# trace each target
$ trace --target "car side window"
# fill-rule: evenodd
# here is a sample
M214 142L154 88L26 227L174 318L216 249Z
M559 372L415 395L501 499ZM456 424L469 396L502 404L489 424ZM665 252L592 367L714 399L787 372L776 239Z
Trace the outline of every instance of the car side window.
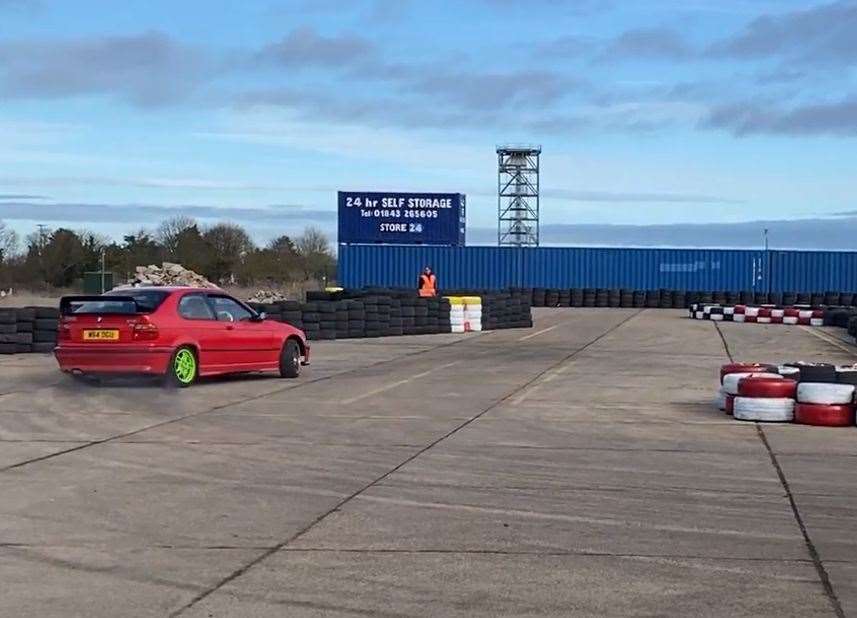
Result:
M183 318L191 320L215 320L215 315L205 296L201 294L187 294L179 301L178 312Z
M216 318L219 321L233 322L246 321L252 317L252 313L235 300L229 297L221 296L211 296L209 297L215 312Z

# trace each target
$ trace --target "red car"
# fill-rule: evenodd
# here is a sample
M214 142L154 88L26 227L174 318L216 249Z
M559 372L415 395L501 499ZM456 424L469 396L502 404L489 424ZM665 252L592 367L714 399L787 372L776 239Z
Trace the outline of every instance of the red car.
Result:
M302 331L287 324L268 320L240 301L219 290L179 287L140 287L113 291L101 296L67 296L60 301L61 318L55 355L61 370L75 375L144 374L163 376L168 384L181 387L190 386L198 377L243 372L278 371L282 377L293 378L298 377L302 365L309 364L310 348Z

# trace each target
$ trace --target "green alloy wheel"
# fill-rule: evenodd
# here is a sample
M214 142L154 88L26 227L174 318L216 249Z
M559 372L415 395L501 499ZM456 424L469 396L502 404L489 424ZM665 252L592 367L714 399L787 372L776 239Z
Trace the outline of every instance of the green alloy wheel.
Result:
M168 376L171 383L180 387L185 387L189 386L195 381L198 371L198 366L196 357L194 353L190 348L182 347L177 350L174 354L171 362Z

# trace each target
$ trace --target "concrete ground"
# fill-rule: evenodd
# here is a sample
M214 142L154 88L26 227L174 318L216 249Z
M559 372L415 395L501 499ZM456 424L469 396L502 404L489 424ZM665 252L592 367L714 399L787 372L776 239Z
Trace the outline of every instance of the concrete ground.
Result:
M535 329L472 334L318 343L313 366L297 381L260 377L208 381L184 391L165 391L148 383L120 382L97 387L77 384L59 373L50 357L18 356L0 359L0 616L653 616L857 616L857 428L835 429L741 423L712 408L719 366L730 359L777 361L796 359L854 362L853 348L821 329L692 321L676 310L537 310Z

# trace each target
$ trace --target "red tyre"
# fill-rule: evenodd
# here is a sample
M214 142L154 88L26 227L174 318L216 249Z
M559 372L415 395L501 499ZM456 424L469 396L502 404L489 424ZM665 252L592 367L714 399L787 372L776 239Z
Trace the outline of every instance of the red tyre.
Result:
M743 397L770 398L790 398L794 399L796 395L797 381L789 379L763 378L756 378L751 376L740 380L738 385L739 395Z
M760 307L758 311L758 317L771 317L771 308L767 307Z
M782 324L783 322L783 316L774 316L772 315L771 319L771 323L774 324Z
M745 314L746 309L746 305L740 305L740 304L734 306L734 314L738 314L740 315Z
M817 426L842 427L855 425L855 407L852 405L831 405L809 404L797 404L795 408L795 422L801 424Z
M799 313L800 313L799 309L792 307L788 307L784 309L784 317L799 317Z
M757 323L759 317L755 316L746 316L745 321L747 323Z
M823 318L824 316L824 310L822 309L816 309L812 311L812 313L811 317L814 318Z
M811 323L811 318L807 317L799 317L798 320L798 324L801 325L810 325Z
M720 382L723 383L723 376L734 373L777 373L778 371L777 367L773 365L758 363L732 363L721 366L720 372Z

